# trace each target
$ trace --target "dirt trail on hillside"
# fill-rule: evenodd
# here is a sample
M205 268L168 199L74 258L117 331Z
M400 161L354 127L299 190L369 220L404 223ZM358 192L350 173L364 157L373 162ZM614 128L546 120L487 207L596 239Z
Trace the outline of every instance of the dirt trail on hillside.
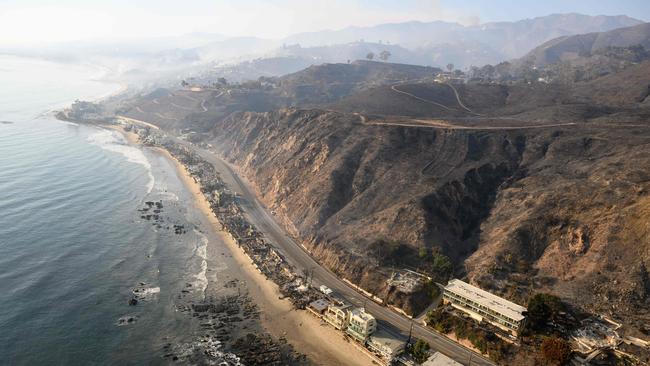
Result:
M354 114L360 118L362 124L366 125L389 126L412 127L419 127L443 129L466 130L506 130L529 129L535 129L556 127L573 126L578 124L574 122L548 124L531 125L509 126L464 126L452 124L447 121L440 119L416 119L388 121L389 120L377 121L368 121L367 117L358 113Z

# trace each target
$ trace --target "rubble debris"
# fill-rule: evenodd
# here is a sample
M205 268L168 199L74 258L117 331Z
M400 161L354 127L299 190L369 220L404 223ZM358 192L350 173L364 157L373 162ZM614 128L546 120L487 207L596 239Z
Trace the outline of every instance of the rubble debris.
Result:
M206 161L193 151L186 147L175 143L167 143L163 145L177 160L183 164L192 177L201 186L201 191L208 202L213 212L221 224L223 230L229 234L237 244L251 259L259 271L279 286L282 297L290 299L296 308L304 309L311 302L319 297L319 291L307 285L307 279L297 273L295 268L289 264L278 250L263 237L262 233L246 219L236 197L227 187L212 164ZM174 224L174 230L177 234L186 230L182 227ZM155 205L152 201L151 206Z

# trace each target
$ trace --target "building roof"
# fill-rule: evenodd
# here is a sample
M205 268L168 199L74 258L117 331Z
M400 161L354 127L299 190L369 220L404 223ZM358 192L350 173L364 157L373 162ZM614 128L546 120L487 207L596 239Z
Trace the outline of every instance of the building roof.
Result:
M406 341L402 337L394 336L391 334L380 328L379 328L370 336L369 340L370 344L374 345L377 347L387 348L391 350L391 353L395 353L401 351L405 347Z
M428 358L425 362L420 365L422 366L462 366L462 364L457 362L450 358L439 352L436 352Z
M310 307L319 312L322 312L326 310L330 304L328 300L323 299L319 299L315 301L314 301L309 304Z
M364 321L374 320L376 318L370 314L366 312L364 308L356 308L351 311L351 315L359 318L363 320Z
M516 321L522 321L525 317L522 313L528 310L524 307L495 295L457 279L452 279L445 288L445 290L460 295L488 308L496 312Z

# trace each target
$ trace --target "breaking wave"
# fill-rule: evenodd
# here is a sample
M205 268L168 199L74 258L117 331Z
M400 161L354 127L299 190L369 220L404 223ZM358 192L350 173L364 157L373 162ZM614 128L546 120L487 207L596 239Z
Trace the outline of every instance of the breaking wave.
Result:
M116 152L121 154L130 162L142 165L147 171L149 179L147 186L147 194L152 192L155 183L155 179L152 172L151 165L149 161L141 150L135 147L129 145L121 134L115 131L107 130L101 130L89 136L86 140L90 143L108 151Z
M133 295L140 300L149 300L154 296L160 293L160 287L139 287L132 290Z
M197 280L193 283L193 287L197 289L204 294L208 284L207 273L207 250L208 240L206 236L195 229L194 228L194 232L200 237L200 241L196 248L195 253L201 260L200 271L193 277Z

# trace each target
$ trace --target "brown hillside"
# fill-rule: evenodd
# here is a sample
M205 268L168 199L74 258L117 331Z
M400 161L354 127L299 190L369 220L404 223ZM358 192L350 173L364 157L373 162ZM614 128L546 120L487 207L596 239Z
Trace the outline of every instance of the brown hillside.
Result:
M630 315L630 319L646 316L641 305L650 298L649 290L638 286L637 274L621 268L640 268L642 262L650 262L648 223L642 216L647 209L650 179L644 167L650 166L650 130L646 127L575 127L504 131L446 130L363 125L357 116L324 111L291 109L270 113L239 113L216 125L211 143L255 181L267 204L286 218L285 225L331 267L379 294L385 290L385 278L392 263L382 262L374 244L381 239L394 240L410 248L398 264L427 270L426 265L414 255L421 246L447 254L456 264L457 276L465 272L476 282L521 302L531 291L552 291L574 303L602 312L612 311L612 296L624 296L625 302L616 302L616 309Z
M533 62L536 66L542 66L563 61L569 61L577 58L582 54L591 53L607 47L625 47L637 45L641 45L650 50L650 23L644 23L635 26L615 29L610 31L575 35L562 37L551 40L535 48L522 58L522 60Z

